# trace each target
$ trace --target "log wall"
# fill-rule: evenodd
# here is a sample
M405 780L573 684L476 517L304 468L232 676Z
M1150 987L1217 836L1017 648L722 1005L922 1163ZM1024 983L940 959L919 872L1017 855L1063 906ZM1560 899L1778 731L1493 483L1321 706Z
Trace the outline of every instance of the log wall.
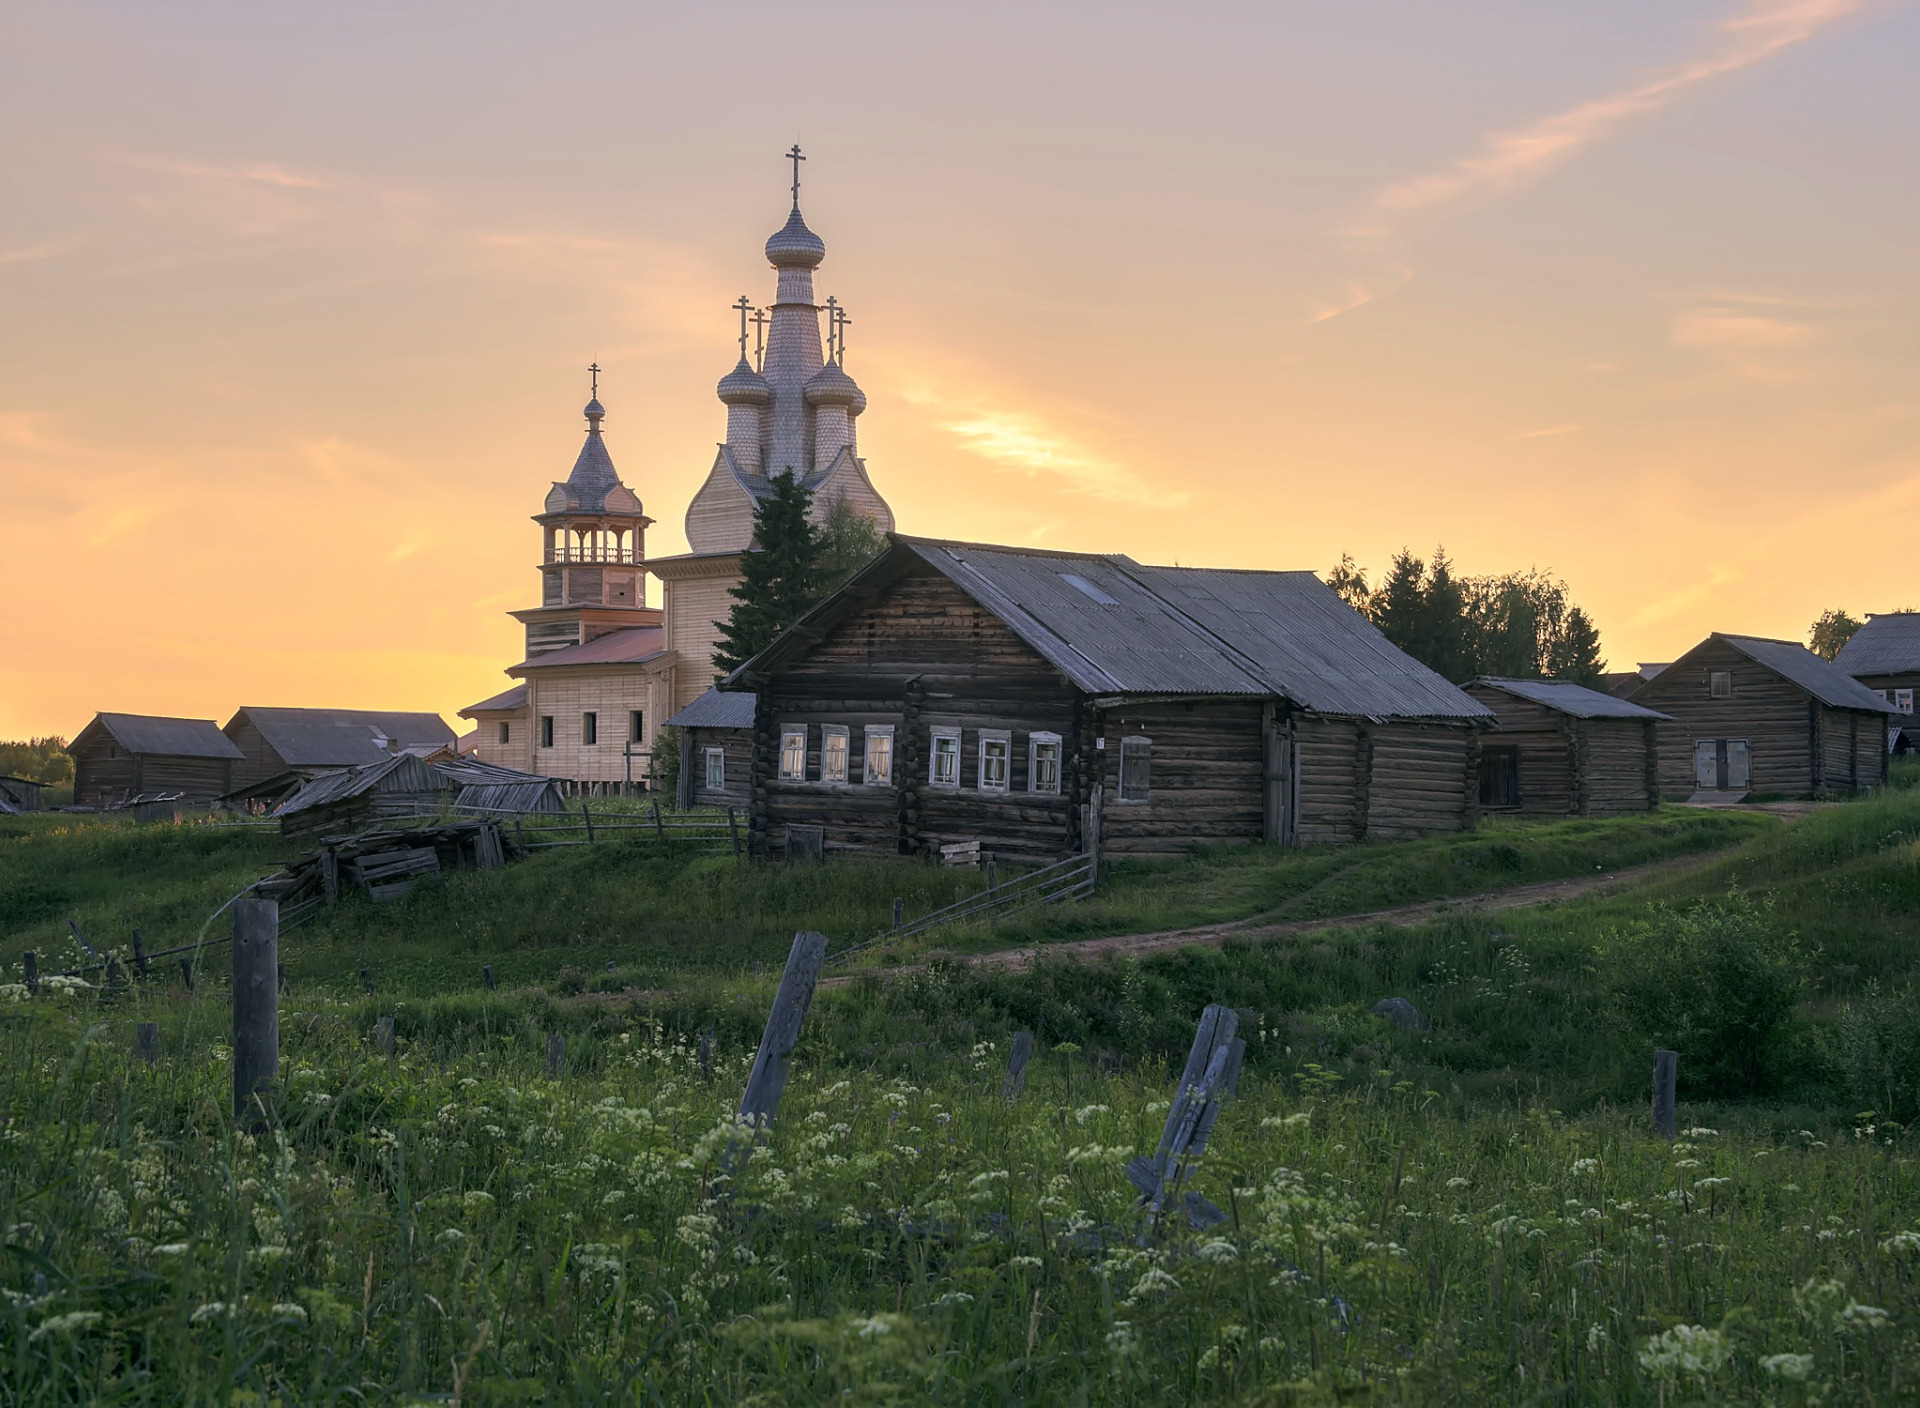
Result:
M1607 718L1581 719L1491 686L1469 686L1468 692L1495 713L1495 730L1482 740L1486 747L1513 747L1517 752L1519 801L1513 812L1544 815L1612 815L1646 810L1657 805L1657 743L1652 721Z
M694 728L689 730L692 738L692 762L694 783L691 796L696 806L748 808L751 798L750 780L753 748L753 731L745 729ZM725 754L725 786L719 790L706 787L705 749L721 747Z
M71 750L75 765L75 803L86 806L110 807L141 793L182 793L184 804L203 806L230 789L233 764L229 759L129 754L101 729L76 740Z

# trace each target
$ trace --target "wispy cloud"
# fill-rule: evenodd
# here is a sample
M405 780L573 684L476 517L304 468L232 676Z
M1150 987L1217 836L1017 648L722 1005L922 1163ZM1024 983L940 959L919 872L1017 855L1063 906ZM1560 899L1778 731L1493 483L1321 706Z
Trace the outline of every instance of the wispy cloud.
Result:
M1516 129L1488 136L1479 150L1440 169L1384 188L1374 199L1381 211L1402 214L1430 209L1477 193L1505 191L1544 175L1580 151L1608 138L1632 118L1658 111L1699 85L1750 67L1806 40L1864 6L1864 0L1752 0L1741 12L1717 25L1713 51L1628 88L1575 106Z
M9 250L0 250L0 266L40 261L57 257L72 247L70 243L58 242L48 242Z
M1188 502L1188 493L1157 488L1123 463L1080 444L1033 413L984 408L943 423L942 428L955 437L963 448L997 465L1036 476L1048 476L1062 480L1078 490L1111 501L1177 506Z
M289 171L272 162L261 162L234 164L211 164L153 155L130 154L121 158L129 165L179 176L202 180L259 184L289 189L329 189L330 183L319 178Z
M1697 350L1778 350L1804 345L1817 337L1816 329L1810 325L1723 305L1706 305L1688 309L1674 315L1670 323L1670 339L1676 347Z

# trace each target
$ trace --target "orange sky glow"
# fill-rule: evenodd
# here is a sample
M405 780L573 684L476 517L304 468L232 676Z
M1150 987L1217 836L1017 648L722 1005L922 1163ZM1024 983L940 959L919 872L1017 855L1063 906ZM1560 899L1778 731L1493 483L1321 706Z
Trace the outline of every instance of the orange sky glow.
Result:
M772 298L760 245L785 217L787 144L806 148L804 211L829 250L817 283L851 312L848 366L870 396L860 446L906 533L1128 553L1144 561L1325 570L1346 551L1377 571L1397 549L1445 546L1462 572L1549 569L1596 618L1613 665L1671 658L1713 629L1802 638L1820 610L1920 607L1920 269L1913 255L1920 148L1920 10L1891 0L1637 0L1557 6L1292 3L782 6L58 4L24 0L0 21L0 685L0 737L76 732L97 709L225 718L243 704L455 710L502 688L521 639L506 610L535 603L536 509L579 450L588 361L598 361L613 460L656 518L651 553L684 551L681 517L725 427L712 386L734 361L735 297Z

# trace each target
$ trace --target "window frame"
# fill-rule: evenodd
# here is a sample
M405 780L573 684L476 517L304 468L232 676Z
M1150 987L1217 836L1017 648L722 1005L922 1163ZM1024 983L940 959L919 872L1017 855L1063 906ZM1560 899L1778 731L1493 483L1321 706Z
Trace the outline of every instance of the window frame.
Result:
M1889 701L1895 709L1904 714L1911 715L1915 713L1915 689L1911 687L1892 689L1893 698Z
M541 739L540 747L551 748L555 746L555 716L549 715L540 715Z
M1152 799L1151 768L1152 760L1152 738L1144 735L1126 735L1121 738L1118 753L1118 775L1116 781L1116 800L1122 804L1133 805L1150 803ZM1146 774L1145 784L1140 795L1129 795L1127 772L1129 753L1142 758Z
M929 786L946 790L959 790L962 784L961 756L963 747L963 731L960 727L942 726L931 726L929 736L927 781ZM942 780L939 776L939 765L943 756L952 758L952 776L950 780ZM951 741L951 753L943 753L940 744Z
M705 789L711 791L723 791L726 785L725 768L725 748L708 746L704 750Z
M1709 697L1713 699L1729 699L1733 697L1733 679L1731 671L1709 671L1708 676Z
M511 721L501 720L498 724L498 742L503 745L511 743Z
M847 725L822 725L822 741L820 775L820 782L841 785L848 783L851 763L850 729ZM837 775L830 765L833 754L832 744L836 739L840 744Z
M976 788L982 792L1011 793L1013 748L1011 730L997 729L980 729L977 734L976 759ZM1002 776L996 784L988 781L988 748L991 743L1003 745L1000 760Z
M894 769L895 725L865 725L863 729L862 772L861 785L891 787ZM885 747L880 750L885 760L885 766L878 777L874 776L873 762L875 755L874 743L884 741Z
M776 780L784 782L803 782L807 780L807 768L810 733L809 727L804 724L781 724L779 732L779 740L776 761ZM798 771L789 770L790 741L798 738Z
M583 711L581 717L582 722L581 735L582 746L598 746L598 711Z
M645 710L628 710L629 720L629 735L627 741L631 743L640 743L644 741L645 735Z
M1057 796L1061 794L1064 754L1063 740L1060 734L1047 731L1037 731L1028 734L1028 792L1032 794ZM1052 786L1038 786L1039 768L1039 748L1050 745L1054 750L1052 761Z

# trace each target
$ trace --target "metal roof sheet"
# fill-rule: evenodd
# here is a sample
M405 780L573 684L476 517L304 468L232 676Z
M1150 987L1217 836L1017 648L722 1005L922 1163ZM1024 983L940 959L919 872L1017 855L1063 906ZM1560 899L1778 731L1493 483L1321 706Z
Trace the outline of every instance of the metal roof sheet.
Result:
M667 720L666 725L671 727L752 728L757 697L752 693L711 688Z
M230 729L244 717L253 724L280 759L289 766L349 766L377 762L389 755L389 747L439 746L453 743L454 732L437 714L420 712L301 708L276 708L249 706L239 709L226 726Z
M1624 698L1569 682L1553 680L1482 677L1471 682L1470 687L1477 685L1501 691L1577 718L1613 718L1658 721L1672 721L1670 716L1630 702Z
M453 781L439 776L434 768L412 754L401 753L372 764L350 767L317 775L306 782L277 806L270 815L281 816L375 792L408 792L419 793L455 790Z
M658 625L625 628L610 632L583 643L540 654L512 667L509 673L571 665L640 663L664 654L664 629Z
M1920 671L1920 611L1904 611L1876 615L1869 618L1838 653L1834 665L1849 675L1860 676Z
M460 716L467 717L475 713L485 711L510 711L522 709L526 706L528 687L525 683L519 683L496 695L466 707L459 711Z
M186 757L201 757L240 760L245 755L223 734L216 721L102 712L94 720L122 747L132 754Z
M1823 659L1796 642L1714 633L1714 638L1725 642L1798 686L1831 707L1872 711L1887 714L1896 712L1890 704L1836 665Z

